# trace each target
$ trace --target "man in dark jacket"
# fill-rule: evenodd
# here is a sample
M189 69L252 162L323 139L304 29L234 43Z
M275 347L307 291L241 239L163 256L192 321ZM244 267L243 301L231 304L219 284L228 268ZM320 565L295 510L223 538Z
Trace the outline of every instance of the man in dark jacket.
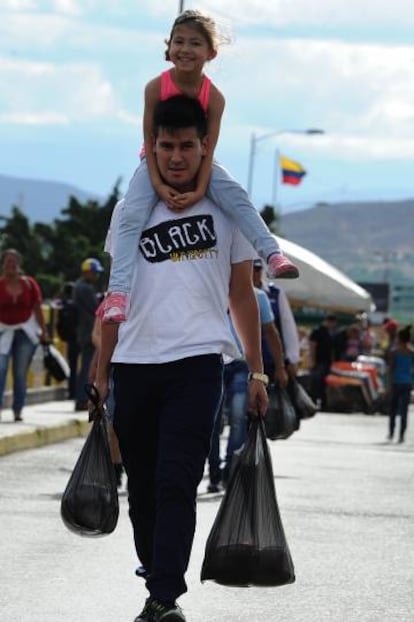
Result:
M77 340L80 352L81 362L81 366L77 378L76 386L75 411L87 410L87 397L84 388L88 378L88 372L94 351L94 346L92 342L92 334L95 318L95 313L98 305L98 301L94 285L103 269L101 263L95 258L86 258L81 265L81 275L74 285L73 298L77 311Z
M322 411L326 409L326 393L325 378L329 373L331 365L335 357L337 319L335 315L330 314L326 316L321 325L313 330L309 338L312 376L312 396L315 400L320 399Z
M60 297L56 300L57 312L57 318L56 327L59 339L66 344L65 353L70 369L70 374L68 382L68 397L72 400L76 399L76 386L79 352L79 348L77 338L77 310L73 299L74 283L70 281L66 281L62 288Z

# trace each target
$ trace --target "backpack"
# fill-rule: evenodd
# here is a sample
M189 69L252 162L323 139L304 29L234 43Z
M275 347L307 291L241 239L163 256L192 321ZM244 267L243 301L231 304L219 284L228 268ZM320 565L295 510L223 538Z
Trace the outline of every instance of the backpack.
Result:
M61 305L58 310L56 327L59 338L65 342L76 340L76 332L78 321L78 312L75 304L72 299L61 300Z

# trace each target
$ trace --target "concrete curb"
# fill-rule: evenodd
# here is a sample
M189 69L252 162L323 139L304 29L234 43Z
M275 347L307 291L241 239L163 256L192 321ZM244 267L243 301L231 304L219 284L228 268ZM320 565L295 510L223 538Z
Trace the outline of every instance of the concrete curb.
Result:
M90 422L80 419L73 419L60 424L51 426L36 426L34 429L7 436L0 438L0 456L2 456L15 452L34 448L56 443L72 438L87 436L91 426Z
M66 398L67 390L64 386L59 385L55 386L49 386L33 388L29 388L26 395L25 406L37 404L46 402L62 400ZM11 390L7 390L4 395L3 404L2 408L11 408L13 396Z

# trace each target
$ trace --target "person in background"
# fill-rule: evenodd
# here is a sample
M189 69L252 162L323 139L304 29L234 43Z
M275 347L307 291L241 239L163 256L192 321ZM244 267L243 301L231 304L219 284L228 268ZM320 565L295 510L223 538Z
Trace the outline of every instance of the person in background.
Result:
M224 395L221 409L217 415L213 431L209 459L209 482L206 492L215 493L221 490L222 485L226 485L229 477L233 455L245 442L247 433L248 414L247 410L248 390L248 368L245 360L241 358L232 361L224 366L223 382L224 386ZM275 324L270 302L265 292L255 287L254 291L258 302L261 328L262 342L266 341L272 363L270 371L271 375L265 369L265 373L269 376L269 380L279 386L287 387L288 378L284 364L284 354L281 339ZM220 436L225 410L228 414L229 432L224 465L222 466L220 455ZM230 326L238 348L242 353L242 346L229 316Z
M87 383L89 370L95 348L92 341L92 334L95 321L95 314L99 303L95 287L96 282L103 270L102 266L98 259L94 258L86 258L81 265L81 277L76 281L73 292L73 298L77 312L77 330L76 334L81 360L80 369L76 381L75 411L88 410L88 401L85 389L85 384Z
M282 288L278 287L273 283L266 283L263 276L263 263L261 259L255 259L253 267L253 280L255 288L263 290L269 298L274 317L274 321L282 342L285 359L286 371L290 377L295 377L301 360L301 356L298 329L287 297ZM262 349L266 372L271 378L274 374L274 369L273 358L265 338L262 343Z
M371 323L366 312L362 311L357 313L355 317L357 326L358 326L360 334L361 346L363 356L364 355L370 355L372 351L374 342L374 336L372 330Z
M33 277L24 275L22 268L22 257L17 250L9 248L2 253L0 260L2 274L0 278L0 407L2 407L7 378L8 367L10 358L12 362L13 392L12 408L15 422L22 422L22 412L26 399L28 370L38 343L48 343L49 337L41 305L42 301L42 295L39 285Z
M308 328L304 327L299 327L298 330L299 339L300 359L299 366L303 369L309 369L310 365L309 354L309 338L310 332Z
M385 361L389 366L390 358L390 354L393 349L396 345L397 341L397 334L399 327L399 325L397 321L391 318L385 318L383 322L382 327L385 337L384 351L383 356Z
M70 375L68 381L68 398L72 400L76 399L76 386L77 370L79 354L79 347L77 337L77 309L73 299L74 282L68 281L63 284L61 291L56 301L57 313L56 330L61 341L65 343L66 349L66 356L70 370Z
M337 330L335 337L335 360L342 361L352 362L356 361L359 355L370 355L373 344L373 335L371 331L369 320L365 312L360 312L355 315L354 322Z
M399 443L403 443L405 439L405 434L407 426L408 412L413 379L414 363L414 349L410 343L410 327L408 326L398 331L397 335L396 344L391 350L389 354L389 429L388 440L392 440L394 435L396 419L397 415L400 415Z
M339 358L344 361L351 362L355 362L359 355L363 353L363 348L360 329L359 325L355 324L352 324L345 329L344 351Z
M337 319L334 314L328 314L319 327L315 328L311 333L309 338L311 374L311 395L314 400L320 400L320 406L322 410L326 410L326 392L325 377L329 374L330 368L335 357L335 339L336 335Z
M108 420L109 440L110 449L112 462L114 466L118 488L122 487L122 479L123 469L122 458L117 437L113 427L115 404L113 382L112 374L110 375L109 382L108 396L105 405L105 412ZM92 384L95 383L100 346L101 342L102 322L104 300L103 298L96 311L95 321L92 333L92 341L95 348L88 374L88 382Z

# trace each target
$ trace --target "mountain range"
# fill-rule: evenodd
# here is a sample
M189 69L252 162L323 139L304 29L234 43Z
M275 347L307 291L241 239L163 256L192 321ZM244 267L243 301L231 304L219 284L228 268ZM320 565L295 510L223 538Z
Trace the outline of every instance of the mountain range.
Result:
M320 204L303 211L284 215L280 223L283 236L309 249L340 269L356 281L387 281L406 283L412 283L414 279L414 246L413 242L414 232L414 199L410 200Z
M314 252L347 274L356 281L390 281L408 283L414 282L414 234L414 199L407 200L335 203L321 203L306 209L285 214L281 218L281 232L284 237ZM50 223L61 215L61 210L67 206L69 196L74 195L81 203L90 199L101 201L105 199L91 192L60 182L17 178L0 175L0 215L8 216L13 205L19 206L31 222Z
M0 175L0 216L9 216L13 206L19 207L32 223L37 222L50 223L56 218L61 217L60 211L67 207L69 196L75 196L80 202L103 199L94 193L86 191L71 185L59 182L19 178Z

